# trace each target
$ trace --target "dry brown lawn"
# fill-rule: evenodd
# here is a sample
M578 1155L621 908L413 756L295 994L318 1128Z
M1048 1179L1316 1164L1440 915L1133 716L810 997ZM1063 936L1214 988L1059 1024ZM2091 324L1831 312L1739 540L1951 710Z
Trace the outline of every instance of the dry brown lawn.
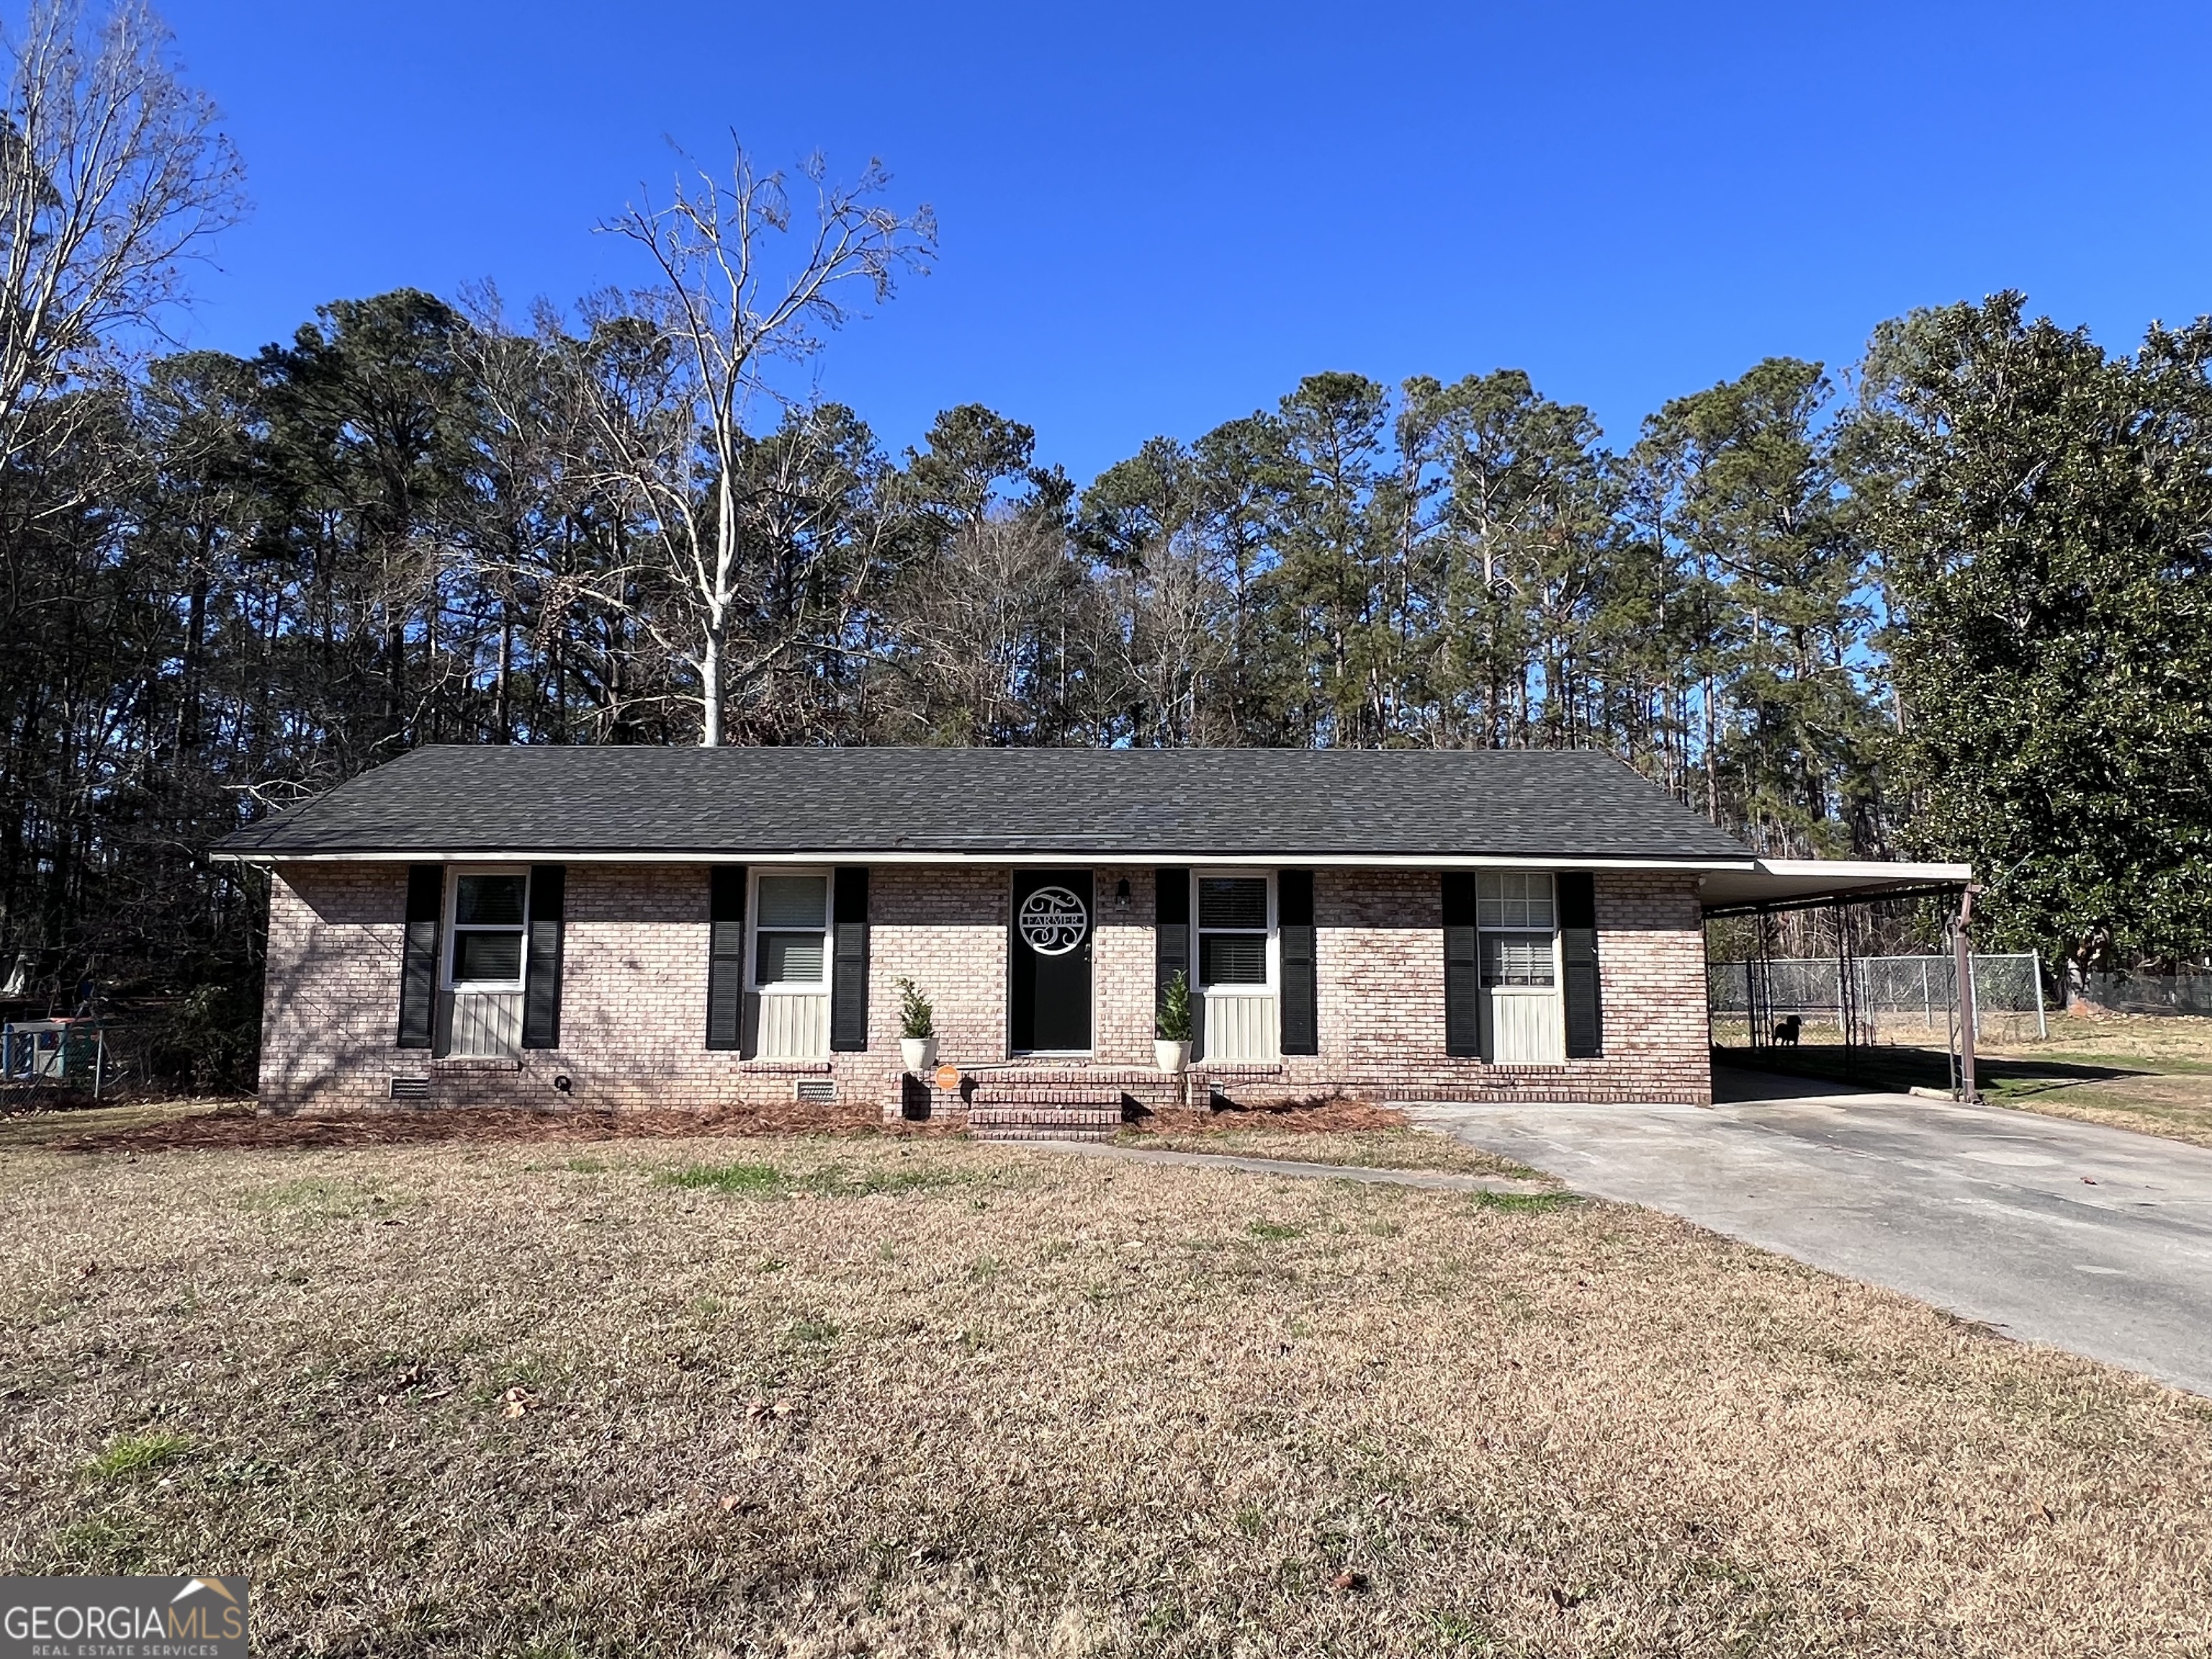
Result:
M2086 1016L2054 1012L2047 1015L2047 1038L1993 1046L2002 1053L2131 1063L2140 1062L2212 1065L2212 1018L2118 1015Z
M1322 1129L1195 1124L1127 1132L1118 1139L1132 1147L1393 1170L1414 1170L1522 1178L1537 1177L1537 1173L1515 1162L1430 1130L1402 1127L1338 1131Z
M2212 1076L2154 1074L2122 1078L2109 1083L2094 1082L2069 1085L2003 1099L2001 1103L2051 1115L2102 1124L2212 1147Z
M2200 1655L2212 1650L2212 1406L2080 1359L2009 1344L1892 1294L1845 1283L1647 1212L1556 1197L1505 1199L1107 1163L933 1139L869 1138L0 1154L0 1389L5 1398L0 1561L7 1571L249 1570L262 1652L515 1654Z
M2050 1115L2109 1125L2212 1147L2212 1019L2183 1017L2051 1015L2047 1039L1996 1045L1996 1056L2070 1069L2080 1076L2061 1075L2003 1091L2002 1103Z

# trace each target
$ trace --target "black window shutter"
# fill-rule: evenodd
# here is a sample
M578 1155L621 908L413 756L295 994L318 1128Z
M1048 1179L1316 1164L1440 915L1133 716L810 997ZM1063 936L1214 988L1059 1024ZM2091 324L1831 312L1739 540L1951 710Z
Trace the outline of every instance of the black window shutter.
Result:
M834 959L832 973L830 1046L833 1052L863 1052L868 1047L868 869L864 866L840 866L835 872L833 908Z
M425 1049L432 1048L444 882L442 865L409 866L397 1047Z
M1190 881L1188 868L1175 867L1155 870L1156 1019L1164 1010L1166 988L1177 973L1184 974L1188 984L1190 968L1189 925ZM1199 1005L1194 988L1191 1000L1194 1015Z
M706 1047L709 1049L738 1050L743 1046L744 1018L746 866L719 865L711 868L709 895L710 952L708 968Z
M1563 872L1556 878L1563 974L1565 1054L1571 1060L1602 1057L1602 1029L1595 911L1594 875L1583 872Z
M1280 1047L1285 1055L1311 1055L1319 1054L1313 872L1304 870L1281 870L1277 876L1278 929L1281 969Z
M1480 1058L1482 1054L1480 981L1477 944L1477 878L1471 872L1445 872L1442 878L1442 911L1445 978L1445 1044L1448 1055Z
M528 933L521 1046L529 1049L556 1048L560 1042L565 871L564 866L534 866L531 867L528 891Z

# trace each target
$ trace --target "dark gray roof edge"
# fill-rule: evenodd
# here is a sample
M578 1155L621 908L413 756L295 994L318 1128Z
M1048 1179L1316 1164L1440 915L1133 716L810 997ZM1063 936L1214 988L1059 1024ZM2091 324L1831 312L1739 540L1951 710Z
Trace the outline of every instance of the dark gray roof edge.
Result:
M1170 860L1257 856L1498 859L1547 863L1722 865L1749 860L1751 851L1616 757L1601 750L829 747L729 748L442 744L413 750L290 811L231 832L210 850L226 858L513 854L730 859L752 854L844 856L1011 854ZM1015 778L1026 770L1039 786L1024 794Z
M229 861L333 860L402 861L446 857L610 862L741 862L750 859L819 859L825 861L986 860L997 856L1109 860L1137 864L1181 864L1370 860L1380 862L1510 863L1555 868L1656 867L1692 869L1753 868L1759 862L1754 854L1607 854L1586 852L1462 852L1440 848L1342 848L1255 844L1246 847L1077 844L1057 846L817 845L605 846L503 842L473 847L448 844L265 848L214 846L210 856Z

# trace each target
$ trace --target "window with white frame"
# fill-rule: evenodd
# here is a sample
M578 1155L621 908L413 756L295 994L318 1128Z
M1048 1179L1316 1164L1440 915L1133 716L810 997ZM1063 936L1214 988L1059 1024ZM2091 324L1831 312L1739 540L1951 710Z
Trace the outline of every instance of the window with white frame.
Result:
M1269 984L1270 883L1265 876L1201 875L1197 878L1198 983L1206 988L1264 990Z
M1481 984L1486 988L1547 988L1555 986L1555 904L1553 878L1548 872L1498 872L1482 873L1478 879L1478 917Z
M455 991L519 991L523 985L528 881L527 871L455 871L451 897L452 924L447 961L447 982Z
M762 872L756 887L754 972L755 988L763 991L820 991L827 989L829 975L830 876L825 872Z

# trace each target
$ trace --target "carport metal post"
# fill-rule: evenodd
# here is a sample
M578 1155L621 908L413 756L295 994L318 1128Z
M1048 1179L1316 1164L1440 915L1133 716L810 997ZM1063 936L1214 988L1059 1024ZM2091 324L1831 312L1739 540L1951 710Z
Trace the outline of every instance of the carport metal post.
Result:
M1846 1077L1856 1077L1861 1007L1851 971L1856 943L1855 914L1848 904L1839 900L1828 907L1836 935L1837 1013Z
M1971 939L1972 885L1961 890L1959 913L1954 931L1955 988L1959 1022L1960 1098L1969 1104L1978 1100L1976 1077L1975 1047L1978 1015L1972 969L1973 964Z

